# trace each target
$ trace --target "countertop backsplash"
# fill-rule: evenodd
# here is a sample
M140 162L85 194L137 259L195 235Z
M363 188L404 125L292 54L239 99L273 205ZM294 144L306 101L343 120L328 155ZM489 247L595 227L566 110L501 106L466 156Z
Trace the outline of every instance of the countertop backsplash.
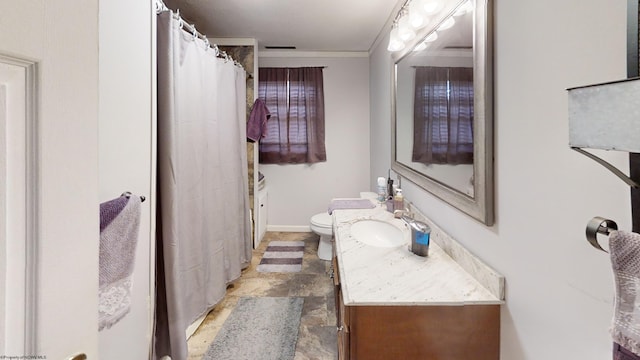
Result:
M479 259L424 215L411 203L406 200L409 209L414 215L415 219L426 223L431 229L431 235L430 240L434 242L446 253L465 270L499 299L505 300L505 280L503 276Z

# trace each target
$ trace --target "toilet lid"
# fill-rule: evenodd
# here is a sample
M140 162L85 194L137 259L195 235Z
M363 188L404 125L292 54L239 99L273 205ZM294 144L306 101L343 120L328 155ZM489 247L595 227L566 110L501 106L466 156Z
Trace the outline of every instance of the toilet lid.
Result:
M328 228L332 228L333 223L332 222L332 217L326 212L322 212L324 213L320 213L313 216L312 217L310 221L312 225L319 227Z

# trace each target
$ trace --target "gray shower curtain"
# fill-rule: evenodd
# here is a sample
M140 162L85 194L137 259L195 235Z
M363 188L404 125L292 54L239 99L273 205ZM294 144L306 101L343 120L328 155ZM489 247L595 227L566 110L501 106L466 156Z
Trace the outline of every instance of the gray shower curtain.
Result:
M217 58L211 48L207 50L203 41L182 30L171 12L167 11L158 15L158 187L156 319L154 356L156 360L168 354L174 360L187 359L187 346L185 331L192 322L205 314L224 297L227 284L240 276L241 269L249 263L251 258L251 228L249 214L246 138L246 91L245 72L231 61Z

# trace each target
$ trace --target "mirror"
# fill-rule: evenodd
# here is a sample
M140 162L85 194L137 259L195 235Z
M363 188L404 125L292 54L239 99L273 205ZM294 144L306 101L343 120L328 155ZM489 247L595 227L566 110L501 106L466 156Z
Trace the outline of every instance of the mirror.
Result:
M491 0L454 0L447 3L403 50L394 54L393 79L394 86L392 103L393 119L392 144L392 168L398 175L415 183L455 207L487 225L493 225L493 141L491 31Z

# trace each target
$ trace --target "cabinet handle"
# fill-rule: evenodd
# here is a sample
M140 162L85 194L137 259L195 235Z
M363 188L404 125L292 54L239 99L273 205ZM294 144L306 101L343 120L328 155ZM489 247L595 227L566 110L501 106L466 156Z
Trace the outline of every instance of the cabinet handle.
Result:
M87 358L86 354L82 353L80 354L78 354L70 358L69 360L86 360Z

